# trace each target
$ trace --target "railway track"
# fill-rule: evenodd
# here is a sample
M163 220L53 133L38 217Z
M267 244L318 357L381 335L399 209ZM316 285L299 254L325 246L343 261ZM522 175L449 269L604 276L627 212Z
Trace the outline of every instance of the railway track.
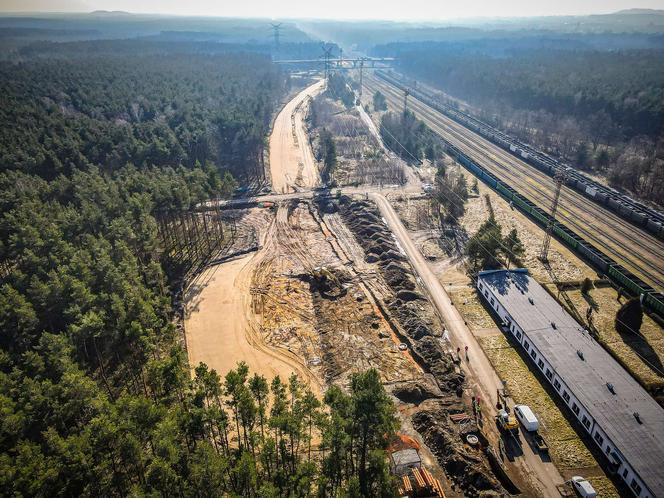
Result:
M558 216L560 221L604 250L609 256L661 292L664 288L664 243L632 225L613 213L590 201L565 186L562 192ZM555 185L552 179L504 150L416 99L410 99L409 108L435 132L460 149L478 163L545 210L551 207ZM365 79L365 85L372 91L379 90L384 93L389 105L394 109L402 109L403 96L400 91L388 83L371 76Z

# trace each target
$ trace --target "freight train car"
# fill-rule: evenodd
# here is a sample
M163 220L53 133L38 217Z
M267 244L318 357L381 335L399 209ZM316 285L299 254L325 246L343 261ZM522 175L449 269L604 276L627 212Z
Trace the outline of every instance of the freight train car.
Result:
M664 295L659 293L632 273L606 255L592 244L576 233L558 222L554 222L553 231L556 237L576 252L603 274L607 275L618 287L623 289L629 294L640 297L644 306L653 312L664 317ZM542 226L547 227L551 219L550 215L523 196L510 186L497 178L456 147L443 140L446 152L480 179L495 190L503 197Z
M472 116L443 102L435 95L418 88L416 80L406 80L403 76L397 77L393 73L389 74L382 71L376 71L376 75L380 78L403 90L408 89L411 95L421 101L463 125L473 130L488 140L496 144L545 173L552 176L561 168L568 168L568 184L573 188L577 189L581 194L610 209L628 221L648 231L664 241L664 213L647 207L628 196L599 183L566 164L556 160L544 153L510 136Z

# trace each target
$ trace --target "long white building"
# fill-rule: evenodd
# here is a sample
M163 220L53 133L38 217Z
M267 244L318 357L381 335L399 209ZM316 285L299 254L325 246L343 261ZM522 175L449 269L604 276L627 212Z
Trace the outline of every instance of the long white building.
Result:
M503 326L521 346L533 364L544 376L608 459L611 468L627 485L634 495L640 498L664 497L664 410L654 400L565 310L556 300L523 269L479 272L477 287L484 299L500 318Z

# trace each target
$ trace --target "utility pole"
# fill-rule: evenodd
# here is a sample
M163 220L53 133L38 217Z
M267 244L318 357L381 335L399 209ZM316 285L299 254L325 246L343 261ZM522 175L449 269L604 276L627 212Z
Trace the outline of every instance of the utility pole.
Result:
M275 49L277 53L279 52L280 44L280 31L282 28L282 23L271 23L271 26L273 30L274 43Z
M407 113L408 109L407 104L408 106L408 97L410 94L409 88L408 90L407 87L404 91L404 115Z
M363 57L360 61L360 87L359 92L360 104L362 99L363 91L363 73L364 59Z
M327 83L329 78L330 66L330 60L332 56L331 54L333 46L326 47L326 44L322 43L321 46L324 52L323 57L324 57L325 79L325 84L327 88Z
M566 179L567 175L567 169L564 167L560 167L556 172L554 177L555 183L555 192L552 206L551 208L549 220L547 225L544 239L539 259L544 262L548 262L548 255L551 237L555 223L555 219L560 197L562 186Z

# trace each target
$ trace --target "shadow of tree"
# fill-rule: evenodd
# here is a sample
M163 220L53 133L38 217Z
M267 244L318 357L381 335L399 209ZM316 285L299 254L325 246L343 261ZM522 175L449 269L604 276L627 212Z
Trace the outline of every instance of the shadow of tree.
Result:
M621 338L624 344L634 351L637 355L641 357L645 364L655 373L661 378L664 379L664 366L658 354L654 349L641 334L635 331L627 331L623 330L619 327L615 327L616 331Z

